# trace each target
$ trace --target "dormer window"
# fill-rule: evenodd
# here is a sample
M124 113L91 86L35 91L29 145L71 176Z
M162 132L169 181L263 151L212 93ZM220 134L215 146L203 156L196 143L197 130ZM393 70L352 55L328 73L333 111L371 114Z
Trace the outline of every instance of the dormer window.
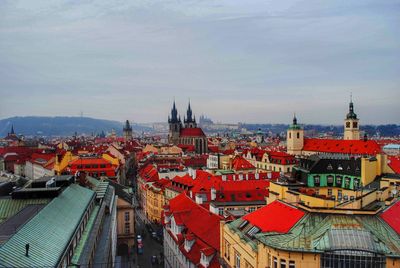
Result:
M207 268L208 267L209 267L211 259L213 258L214 254L210 255L211 256L207 256L203 253L205 252L201 252L200 263L202 266Z
M195 241L194 237L190 235L188 235L190 236L186 238L184 244L184 248L186 252L189 252L191 249Z
M333 170L333 168L331 164L330 163L327 167L327 170Z
M255 233L256 235L260 230L258 227L254 226L247 232L247 233L248 236L253 237L254 237Z
M248 223L248 222L249 221L245 220L239 225L239 229L243 229Z
M343 168L341 164L338 165L338 170L343 170Z

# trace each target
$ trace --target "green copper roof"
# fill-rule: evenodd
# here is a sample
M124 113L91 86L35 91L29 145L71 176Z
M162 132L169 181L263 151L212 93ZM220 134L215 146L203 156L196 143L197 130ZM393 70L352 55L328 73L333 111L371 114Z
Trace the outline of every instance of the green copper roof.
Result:
M106 192L108 188L109 182L107 181L99 180L95 178L88 176L87 178L90 183L93 184L94 188L93 189L96 193L96 197L101 199L102 198L104 197Z
M13 216L28 205L39 204L45 204L49 203L52 199L0 199L0 224L9 218Z
M400 240L394 231L386 226L375 216L326 215L322 215L312 213L302 219L288 234L271 236L265 235L260 235L259 240L270 246L286 250L321 252L328 250L341 249L346 249L363 250L388 255L400 256Z
M83 251L85 245L89 237L90 231L91 231L98 213L100 207L97 205L96 205L93 210L90 216L85 229L77 246L75 249L75 251L72 259L72 263L78 263L79 261L79 259Z
M59 196L55 198L33 218L28 222L10 239L0 248L0 267L56 267L60 261L87 208L94 196L94 192L86 188L73 184L64 190ZM29 256L25 257L25 246L26 242L30 244Z
M358 216L314 213L307 213L287 234L269 233L259 233L252 239L245 235L238 227L244 221L241 219L234 221L228 225L231 230L235 232L241 237L242 241L246 241L250 246L254 247L258 241L271 247L288 251L309 252L321 253L328 250L351 249L379 253L388 256L400 257L400 238L395 231L391 228L377 216L373 215Z
M296 125L293 124L289 126L289 129L296 130L301 130L302 129L301 126L296 124Z

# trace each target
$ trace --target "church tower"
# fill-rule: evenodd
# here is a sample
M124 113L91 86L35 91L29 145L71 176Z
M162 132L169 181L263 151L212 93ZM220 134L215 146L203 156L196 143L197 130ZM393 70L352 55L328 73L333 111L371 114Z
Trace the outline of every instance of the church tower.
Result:
M133 140L132 139L133 137L132 132L132 128L128 120L126 120L125 126L123 128L123 134L125 141Z
M352 100L352 96L350 99L349 107L349 111L344 122L344 140L358 140L360 139L359 120L354 112L354 108Z
M182 123L180 117L178 119L178 113L176 108L175 101L173 103L173 107L171 111L171 116L168 117L169 129L168 142L176 145L179 143L180 131L182 127Z
M293 123L289 128L287 131L287 153L296 155L300 155L304 145L304 131L301 126L297 124L297 119L295 114L293 118Z
M190 100L189 102L186 117L185 119L184 117L185 128L196 128L197 126L197 124L195 118L192 114L191 106L190 105Z

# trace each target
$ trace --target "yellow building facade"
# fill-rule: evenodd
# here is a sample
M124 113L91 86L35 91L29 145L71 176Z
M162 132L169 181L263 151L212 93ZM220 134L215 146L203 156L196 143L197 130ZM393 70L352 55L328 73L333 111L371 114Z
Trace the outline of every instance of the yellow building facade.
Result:
M148 183L146 186L146 206L144 209L146 213L147 218L151 221L157 223L161 223L161 217L163 209L163 206L166 205L164 189L162 187L158 187L158 185L154 183Z

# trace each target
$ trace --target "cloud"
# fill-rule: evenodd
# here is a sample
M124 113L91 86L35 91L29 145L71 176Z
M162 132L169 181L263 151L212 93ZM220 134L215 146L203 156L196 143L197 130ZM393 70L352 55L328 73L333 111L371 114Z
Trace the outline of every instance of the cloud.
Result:
M397 105L394 100L399 99L400 40L399 19L400 7L398 1L260 1L149 1L39 1L1 1L0 6L0 92L5 97L0 99L0 118L16 115L48 114L75 115L81 110L90 116L118 120L133 119L137 122L165 120L174 96L185 107L189 97L197 114L206 114L219 121L289 122L294 110L309 123L341 123L347 109L348 95L353 91L359 115L365 123L399 123L396 114Z

